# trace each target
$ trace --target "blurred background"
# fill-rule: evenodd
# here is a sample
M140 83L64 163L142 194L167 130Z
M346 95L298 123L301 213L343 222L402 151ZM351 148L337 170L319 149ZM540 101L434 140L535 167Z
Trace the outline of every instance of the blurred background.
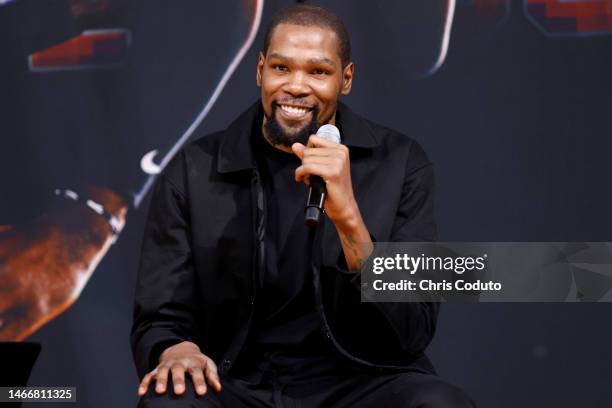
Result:
M265 25L274 11L293 2L277 0L177 0L0 0L0 297L0 342L39 342L42 347L27 384L34 386L76 386L78 407L135 407L137 379L129 346L134 285L150 182L196 128L205 133L224 128L258 97L254 68ZM351 34L356 73L352 94L343 100L361 115L418 139L434 162L437 180L436 208L441 241L612 241L612 160L612 0L332 0L308 2L330 8L345 20ZM444 304L437 334L429 352L441 375L464 388L481 407L612 407L612 345L611 304L574 303L570 304Z

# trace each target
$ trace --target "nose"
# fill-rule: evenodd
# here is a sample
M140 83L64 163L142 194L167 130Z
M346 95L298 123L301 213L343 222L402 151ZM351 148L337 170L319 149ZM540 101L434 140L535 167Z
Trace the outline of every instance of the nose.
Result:
M284 87L284 91L294 97L302 97L308 95L310 92L310 88L307 82L307 75L301 71L294 71L287 77L287 81Z

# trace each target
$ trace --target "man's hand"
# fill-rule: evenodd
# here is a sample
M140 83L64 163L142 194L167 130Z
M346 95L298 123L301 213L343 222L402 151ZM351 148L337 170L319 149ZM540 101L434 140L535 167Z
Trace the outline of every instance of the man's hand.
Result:
M308 184L311 175L321 176L326 185L325 213L334 224L338 233L347 265L349 271L358 271L372 251L372 240L363 220L354 196L351 177L349 151L347 147L341 144L331 142L315 135L311 135L307 146L297 143L292 144L292 150L302 161L302 165L296 169L295 176L296 181Z
M307 146L297 143L292 144L292 150L302 161L302 165L296 169L295 178L297 182L304 182L309 185L309 179L311 175L321 176L326 185L325 213L335 225L346 223L355 213L357 206L353 193L350 170L349 151L346 146L338 143L331 142L315 135L311 135Z
M182 395L185 391L185 373L187 372L191 377L197 394L201 396L207 392L207 382L217 392L221 391L221 386L216 365L212 359L202 353L197 345L191 342L185 341L167 348L160 356L158 366L153 370L145 375L140 384L138 391L139 396L145 395L149 386L154 379L156 382L155 391L159 394L165 393L167 388L168 378L171 374L175 394Z

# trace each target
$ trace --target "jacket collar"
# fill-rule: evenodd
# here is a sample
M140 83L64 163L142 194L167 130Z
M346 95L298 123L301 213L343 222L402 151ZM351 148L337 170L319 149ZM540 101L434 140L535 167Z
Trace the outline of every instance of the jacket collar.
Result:
M219 147L217 169L219 173L227 173L256 168L256 163L252 147L252 133L256 126L261 126L263 118L263 110L260 99L238 117L226 130ZM338 102L336 117L336 123L340 131L342 142L350 148L359 148L370 149L378 146L379 142L370 125L367 121L354 113L344 103Z

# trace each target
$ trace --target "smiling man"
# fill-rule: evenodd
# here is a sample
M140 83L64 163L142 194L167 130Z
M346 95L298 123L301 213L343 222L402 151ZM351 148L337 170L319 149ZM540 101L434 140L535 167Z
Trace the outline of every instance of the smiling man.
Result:
M202 137L180 152L161 175L155 187L144 237L136 298L132 344L141 382L139 389L142 407L270 407L293 406L316 407L473 407L473 403L462 391L437 377L424 352L435 331L438 305L430 303L360 303L359 269L372 250L372 241L426 241L435 239L436 231L433 216L433 176L431 164L416 141L361 118L337 100L350 92L354 73L347 30L337 17L319 7L299 5L278 12L269 25L257 65L257 82L262 98L223 131ZM317 228L305 227L303 213L312 176L321 176L326 186L325 219ZM343 139L338 145L313 134L325 123L339 127Z

